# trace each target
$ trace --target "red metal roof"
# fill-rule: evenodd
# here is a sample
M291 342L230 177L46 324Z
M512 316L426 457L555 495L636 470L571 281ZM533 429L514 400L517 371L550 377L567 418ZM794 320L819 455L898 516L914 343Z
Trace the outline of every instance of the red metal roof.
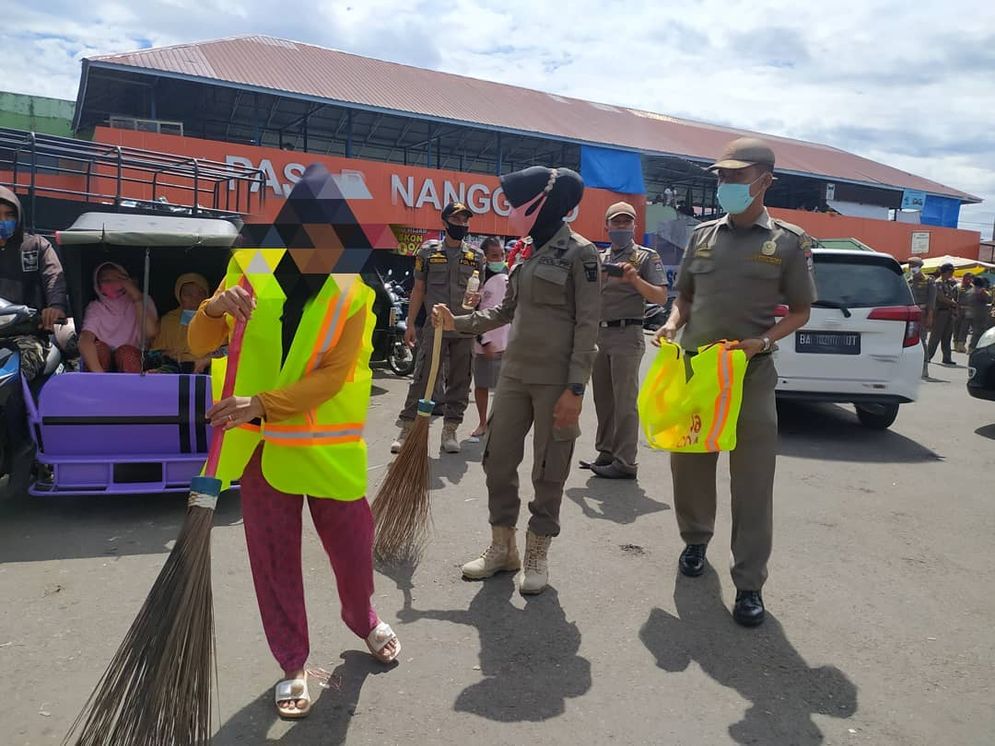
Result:
M727 141L747 131L688 121L645 111L590 102L522 88L378 60L307 44L263 36L243 36L90 58L91 63L146 69L173 75L295 94L380 110L583 142L698 159L712 159ZM778 170L833 179L919 190L980 203L979 197L833 147L763 134L775 150Z

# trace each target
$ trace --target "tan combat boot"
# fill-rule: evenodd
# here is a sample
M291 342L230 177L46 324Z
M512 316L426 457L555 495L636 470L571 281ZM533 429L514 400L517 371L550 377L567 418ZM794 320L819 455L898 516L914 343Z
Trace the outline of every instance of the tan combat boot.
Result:
M538 535L529 530L526 537L526 551L524 567L519 592L524 595L532 595L541 593L547 587L548 577L548 567L547 554L552 537Z
M457 438L457 425L453 424L445 424L442 431L441 442L441 446L444 452L451 454L456 454L462 450Z
M520 570L521 562L516 545L514 527L492 526L492 542L480 557L463 565L462 570L464 577L476 580L490 577L499 572L514 572Z
M397 437L391 444L390 451L393 455L399 453L403 445L403 443L409 434L413 426L413 422L404 421L401 427Z

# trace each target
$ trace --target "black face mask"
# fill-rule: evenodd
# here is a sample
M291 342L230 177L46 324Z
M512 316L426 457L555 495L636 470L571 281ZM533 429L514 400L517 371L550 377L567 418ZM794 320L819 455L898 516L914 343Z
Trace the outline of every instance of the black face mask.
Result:
M446 231L448 236L455 241L463 241L469 232L469 227L464 225L457 225L447 222L446 223Z

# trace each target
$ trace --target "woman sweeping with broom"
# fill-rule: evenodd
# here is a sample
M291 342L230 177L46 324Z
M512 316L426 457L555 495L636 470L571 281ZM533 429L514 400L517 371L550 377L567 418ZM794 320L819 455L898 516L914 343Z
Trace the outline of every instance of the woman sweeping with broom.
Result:
M386 664L395 661L401 646L389 625L380 621L370 602L374 587L372 558L373 520L365 495L367 466L362 430L369 402L373 291L355 275L328 275L311 251L286 250L272 273L253 274L253 270L266 265L258 251L243 250L244 261L231 264L246 267L252 295L241 285L242 271L233 269L217 292L201 306L189 326L188 339L192 355L201 356L223 344L234 322L247 321L234 395L220 401L207 413L212 425L226 430L218 471L220 480L240 480L244 530L257 599L269 647L285 674L275 690L276 709L283 718L307 717L311 704L304 667L310 650L301 565L302 509L305 499L336 578L344 622L355 634L364 639L373 657ZM301 215L331 177L325 169L313 167L307 170L287 202ZM224 377L217 371L211 371L215 381Z

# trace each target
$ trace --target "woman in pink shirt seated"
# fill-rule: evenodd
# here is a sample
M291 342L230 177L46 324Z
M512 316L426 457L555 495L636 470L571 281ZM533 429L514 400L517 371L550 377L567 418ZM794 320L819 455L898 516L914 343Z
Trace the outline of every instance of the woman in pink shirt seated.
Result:
M148 296L144 295L122 266L106 261L94 271L94 283L97 299L90 302L85 310L83 329L79 339L80 354L88 372L116 372L142 373L141 350L143 339L150 340L157 335L159 327L158 315L154 304Z
M495 388L499 377L503 353L507 345L510 326L506 325L479 336L474 346L473 374L475 387L474 392L480 423L469 437L470 442L478 442L486 432L489 391ZM498 238L489 236L482 241L481 248L485 254L487 265L478 308L482 310L500 305L504 299L508 283L508 270L505 260L504 248Z

